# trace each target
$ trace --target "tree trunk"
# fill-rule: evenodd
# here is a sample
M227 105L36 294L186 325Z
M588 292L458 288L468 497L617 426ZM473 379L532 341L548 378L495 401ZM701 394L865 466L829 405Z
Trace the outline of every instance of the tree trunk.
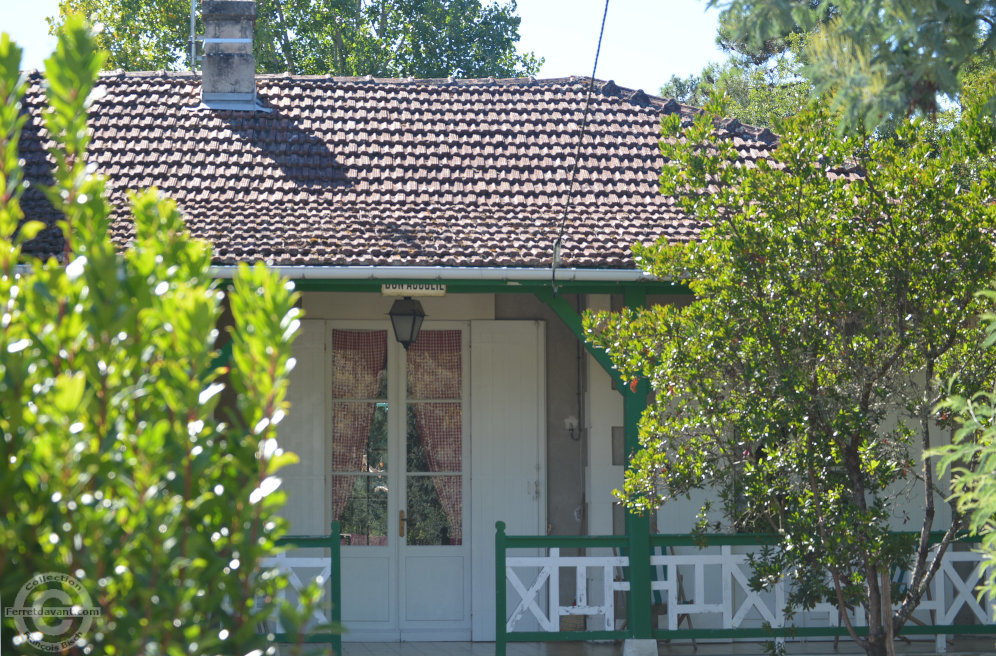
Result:
M867 656L889 656L888 640L884 632L881 632L875 635L869 635L867 642L864 644Z
M297 73L293 52L290 42L282 5L280 0L276 0L275 4L277 12L281 37L280 40L282 53L284 57L287 72L293 74Z
M883 624L885 631L886 646L888 656L895 656L895 638L893 628L893 607L891 591L891 571L887 568L882 570L881 575L881 586L883 598Z
M888 623L892 621L890 608L883 609L883 593L880 585L877 567L871 561L872 554L868 553L868 547L863 544L858 547L862 550L863 572L865 577L866 615L869 634L864 645L868 656L888 656L887 647L887 633L884 627L885 623L883 619L887 613ZM860 442L856 436L843 449L843 457L846 470L852 485L852 498L855 505L862 513L867 510L866 492L861 467L861 460L858 450Z
M886 649L886 633L883 620L883 603L881 587L879 585L877 570L868 563L865 568L866 579L865 583L867 610L866 616L867 620L869 635L866 649L869 656L888 656Z

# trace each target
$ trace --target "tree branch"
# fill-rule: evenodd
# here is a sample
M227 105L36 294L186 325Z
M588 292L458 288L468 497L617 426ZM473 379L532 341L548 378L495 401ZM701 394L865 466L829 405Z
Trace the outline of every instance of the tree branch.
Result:
M868 641L857 634L852 622L845 609L846 607L839 569L831 564L829 568L834 587L839 615L843 621L848 632L853 641L866 650ZM825 546L828 542L828 536L825 519L822 509L821 494L821 488L817 483L815 473L812 466L812 460L810 456L808 468L809 485L814 494L817 517L817 524L821 540ZM807 448L812 449L812 435L807 440Z
M278 21L281 34L281 48L284 56L287 72L293 74L297 73L293 53L290 42L281 0L274 0L277 13Z

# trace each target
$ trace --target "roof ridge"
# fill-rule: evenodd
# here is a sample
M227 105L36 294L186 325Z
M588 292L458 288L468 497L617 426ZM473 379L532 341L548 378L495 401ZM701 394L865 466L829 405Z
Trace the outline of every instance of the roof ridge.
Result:
M737 117L725 116L716 120L716 126L729 132L764 142L769 145L778 141L780 137L769 128L743 123ZM675 98L668 98L661 108L665 113L676 113L695 116L704 112L703 108L678 102Z
M531 76L497 78L493 76L485 77L461 78L452 76L431 78L401 77L377 77L369 75L357 76L322 75L294 75L284 72L282 73L257 73L255 77L259 80L312 80L354 83L370 82L388 84L453 84L464 85L485 84L508 85L528 85L539 84L550 85L586 82L591 78L576 76L549 78L538 78ZM99 77L200 77L200 71L155 70L141 71L128 71L120 68L100 71ZM36 71L24 71L30 73Z
M575 76L543 78L523 77L497 78L493 77L461 78L452 77L438 78L381 78L370 76L294 75L285 72L277 73L256 74L256 81L320 81L349 84L394 85L404 85L422 86L429 85L467 87L471 86L526 87L530 86L551 87L567 85L587 85L593 81L592 76ZM679 102L675 99L648 93L644 90L621 86L611 79L605 80L594 78L594 88L603 96L613 97L641 108L651 108L666 113L677 113L695 115L702 112L702 108ZM121 68L108 71L101 71L100 78L128 77L141 78L163 77L181 79L198 79L201 73L194 71L126 71ZM778 136L769 129L737 122L726 128L732 132L770 144L778 140ZM731 117L723 118L724 124L736 120Z
M453 76L428 78L404 77L377 77L369 75L357 76L322 75L295 75L284 73L256 73L256 80L313 80L352 83L371 82L381 84L437 84L480 85L489 84L502 86L521 85L525 86L536 85L552 86L566 84L586 84L593 80L590 76L575 75L544 78L532 76L507 77L501 78L492 76L463 78ZM120 68L100 71L100 77L180 77L200 77L200 71L159 70L137 71L128 71ZM599 88L608 85L628 95L641 91L649 98L668 99L637 89L615 85L614 81L594 78L594 82Z

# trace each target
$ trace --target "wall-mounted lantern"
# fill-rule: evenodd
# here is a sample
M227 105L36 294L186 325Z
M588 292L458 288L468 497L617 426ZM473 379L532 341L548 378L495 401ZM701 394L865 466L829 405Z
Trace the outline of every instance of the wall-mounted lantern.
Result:
M395 301L389 313L396 339L400 342L407 352L410 345L416 341L423 322L426 315L419 301L413 299L408 296Z

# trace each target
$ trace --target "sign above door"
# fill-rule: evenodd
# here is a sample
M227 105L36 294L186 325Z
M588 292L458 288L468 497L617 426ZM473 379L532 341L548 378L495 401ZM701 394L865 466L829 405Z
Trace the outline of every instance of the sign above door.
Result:
M438 283L400 283L396 284L383 284L381 292L383 296L389 296L412 297L416 296L431 297L440 297L446 295L446 285Z

